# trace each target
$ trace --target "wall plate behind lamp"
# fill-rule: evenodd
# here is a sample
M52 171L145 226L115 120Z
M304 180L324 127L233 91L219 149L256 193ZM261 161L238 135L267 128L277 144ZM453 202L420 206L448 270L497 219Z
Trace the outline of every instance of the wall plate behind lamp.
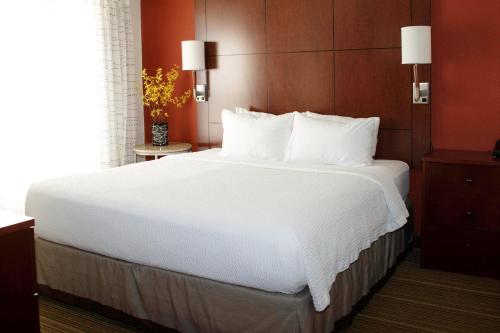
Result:
M413 87L412 92L413 96L413 104L428 104L430 100L429 87L429 83L427 82L421 82L419 83L420 91L419 97L420 98L416 99L416 94L415 83L413 83Z

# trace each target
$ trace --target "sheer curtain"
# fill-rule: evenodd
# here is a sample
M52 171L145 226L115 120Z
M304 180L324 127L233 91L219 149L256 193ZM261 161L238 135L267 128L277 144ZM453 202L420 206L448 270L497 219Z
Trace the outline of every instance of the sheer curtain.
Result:
M108 167L123 165L132 161L132 148L136 141L136 129L140 111L137 102L137 89L140 85L135 72L133 35L131 25L130 4L128 0L24 0L0 2L0 117L0 208L20 212L24 211L24 198L29 185L33 182L74 173L86 172Z
M124 0L93 0L94 8L97 19L97 48L101 57L97 61L104 71L100 81L103 85L98 87L101 92L105 92L106 97L100 100L104 103L100 108L104 117L101 160L104 167L110 167L119 166L133 161L133 148L136 142L137 108L134 51L134 43L131 20L130 1Z

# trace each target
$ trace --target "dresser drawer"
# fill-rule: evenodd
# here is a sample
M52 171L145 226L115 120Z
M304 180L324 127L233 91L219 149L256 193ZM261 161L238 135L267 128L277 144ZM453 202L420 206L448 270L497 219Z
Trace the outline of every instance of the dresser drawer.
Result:
M425 193L426 225L442 227L463 228L487 231L500 231L500 169L499 167L436 163L427 163L425 176L426 188Z
M500 278L500 233L459 230L434 229L425 233L422 239L422 249L421 258L422 268L438 269L468 274L472 274L496 278Z
M481 196L482 199L486 196L494 196L498 198L500 194L500 167L440 163L433 163L431 162L426 164L426 182L429 187L429 193L437 198L441 196L468 197Z
M500 198L490 196L482 198L478 197L465 198L458 196L441 196L437 198L431 195L426 204L426 225L430 227L435 226L440 227L461 228L496 232L500 232Z

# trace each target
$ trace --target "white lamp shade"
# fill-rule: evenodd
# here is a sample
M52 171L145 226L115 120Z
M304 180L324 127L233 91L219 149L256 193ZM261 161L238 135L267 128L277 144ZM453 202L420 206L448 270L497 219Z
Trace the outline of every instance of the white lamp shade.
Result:
M205 49L203 41L193 40L189 40L181 42L182 50L182 70L205 70Z
M401 42L402 64L431 64L431 26L408 26L401 28Z

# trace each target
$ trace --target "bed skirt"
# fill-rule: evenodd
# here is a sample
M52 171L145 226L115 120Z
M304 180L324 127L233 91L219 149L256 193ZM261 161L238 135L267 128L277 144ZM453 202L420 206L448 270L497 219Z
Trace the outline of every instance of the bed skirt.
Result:
M361 252L358 260L351 264L348 269L338 274L330 292L332 303L323 312L315 312L308 288L294 295L269 292L220 282L111 258L36 238L37 276L41 293L60 300L93 309L116 318L117 314L133 319L133 324L142 323L147 327L147 331L156 331L163 326L187 333L194 332L332 332L342 318L346 321L354 306L360 303L375 285L383 279L412 241L413 235L412 213L408 223L400 229L381 237L369 248Z

